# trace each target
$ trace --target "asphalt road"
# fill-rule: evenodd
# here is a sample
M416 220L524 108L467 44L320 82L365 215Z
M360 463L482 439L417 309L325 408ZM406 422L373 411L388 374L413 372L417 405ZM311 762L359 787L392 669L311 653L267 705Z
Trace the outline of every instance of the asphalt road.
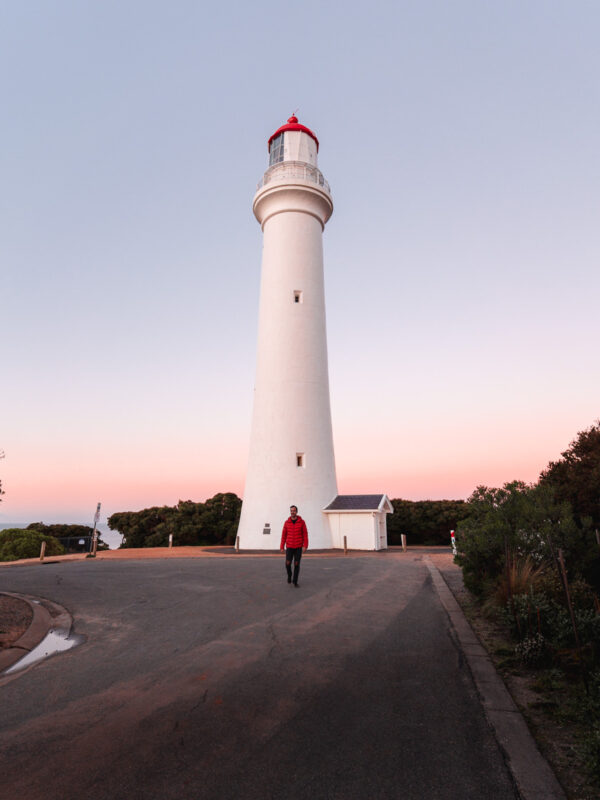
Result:
M282 559L218 557L161 561L89 561L5 569L1 572L2 589L49 598L67 608L74 617L74 631L87 637L85 644L49 659L0 687L0 795L8 800L109 800L213 800L401 798L405 800L513 799L517 796L493 735L485 719L471 676L421 556L386 554L344 558L304 557L298 590L286 583Z

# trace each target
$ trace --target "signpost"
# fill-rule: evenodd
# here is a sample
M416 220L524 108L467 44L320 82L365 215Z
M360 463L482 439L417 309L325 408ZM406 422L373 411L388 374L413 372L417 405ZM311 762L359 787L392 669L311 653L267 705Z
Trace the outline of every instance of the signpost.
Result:
M102 503L98 502L96 511L94 517L94 523L92 541L92 555L96 556L98 535L97 534L97 524L100 517L101 504Z

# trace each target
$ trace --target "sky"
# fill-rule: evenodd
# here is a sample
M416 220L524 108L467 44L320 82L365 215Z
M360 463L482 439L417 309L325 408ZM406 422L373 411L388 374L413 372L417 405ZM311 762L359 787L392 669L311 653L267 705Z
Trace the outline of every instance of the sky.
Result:
M260 278L261 232L251 210L256 184L267 167L267 140L292 112L319 137L319 167L331 185L335 209L324 235L330 388L339 492L380 493L408 499L467 498L477 485L497 486L514 479L532 480L599 416L599 342L600 6L597 2L438 0L352 2L197 2L33 0L0 6L0 205L0 376L1 523L92 522L97 502L102 502L101 530L110 514L231 491L243 496L251 420Z

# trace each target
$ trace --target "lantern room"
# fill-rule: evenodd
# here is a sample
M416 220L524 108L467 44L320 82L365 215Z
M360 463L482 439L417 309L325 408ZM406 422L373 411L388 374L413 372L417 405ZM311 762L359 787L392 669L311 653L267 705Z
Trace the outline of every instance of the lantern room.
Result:
M274 166L280 163L289 161L302 162L316 167L319 144L316 136L311 130L299 123L296 116L292 115L285 124L278 129L270 138L268 143L269 155L269 166Z

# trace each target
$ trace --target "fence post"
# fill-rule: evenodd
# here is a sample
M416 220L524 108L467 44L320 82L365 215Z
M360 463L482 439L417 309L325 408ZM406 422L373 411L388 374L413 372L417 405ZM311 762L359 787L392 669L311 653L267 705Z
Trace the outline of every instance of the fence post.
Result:
M345 536L343 537L344 547L344 554L347 554L347 536Z
M235 552L239 554L239 536L236 536L235 548Z
M406 535L405 534L401 534L401 540L403 552L406 552L407 550L406 539Z
M171 548L172 548L173 544L173 535L172 532L169 536L168 547Z
M43 561L44 559L46 547L46 541L42 541L41 545L40 556L40 561Z

